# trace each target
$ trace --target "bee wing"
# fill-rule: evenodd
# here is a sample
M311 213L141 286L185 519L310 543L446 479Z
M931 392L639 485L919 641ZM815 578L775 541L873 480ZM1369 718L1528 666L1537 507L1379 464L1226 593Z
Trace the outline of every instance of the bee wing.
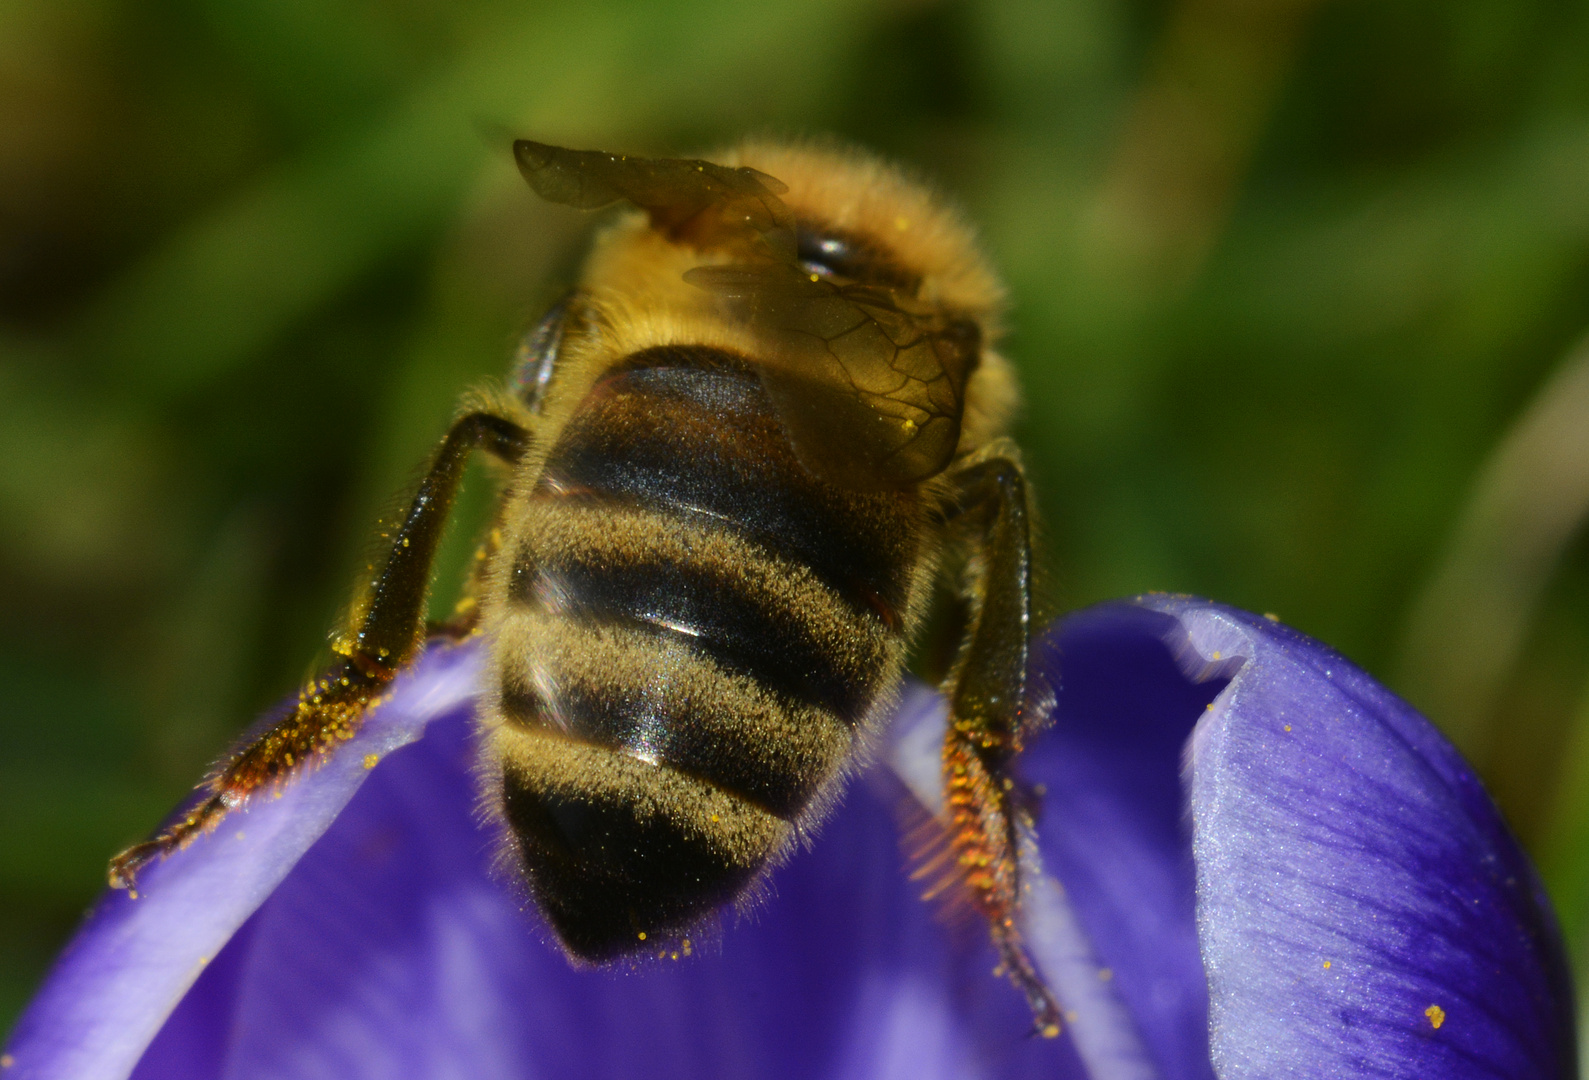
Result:
M788 190L785 184L750 167L728 167L701 160L647 158L562 148L522 139L514 143L515 158L522 174L538 194L551 201L593 211L624 199L649 212L653 225L671 235L704 247L755 248L758 237L767 254L793 260L795 248L794 218L778 196Z
M686 274L686 280L719 296L732 312L759 331L770 347L761 367L764 383L803 464L814 473L849 489L908 487L945 470L959 441L965 382L980 353L979 329L972 320L949 318L935 308L915 304L892 289L837 281L809 272L798 263L768 259L740 264L699 267Z

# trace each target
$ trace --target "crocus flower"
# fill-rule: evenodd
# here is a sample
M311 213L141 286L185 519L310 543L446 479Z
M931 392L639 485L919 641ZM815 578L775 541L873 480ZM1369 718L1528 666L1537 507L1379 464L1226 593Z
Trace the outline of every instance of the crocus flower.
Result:
M1022 774L1042 800L1025 869L1024 933L1069 1022L1060 1039L1034 1039L1022 997L989 974L995 963L984 926L938 918L902 869L894 810L907 795L933 806L944 710L931 692L908 690L879 765L857 782L813 845L776 872L765 902L692 950L619 970L573 970L492 864L493 832L477 817L469 704L480 660L474 648L432 650L332 759L143 874L138 897L109 892L98 903L12 1034L4 1080L153 1078L624 1077L1048 1077L1105 1080L1326 1077L1561 1078L1576 1076L1571 988L1556 928L1533 872L1469 768L1424 719L1332 650L1272 621L1191 598L1149 596L1072 615L1038 642L1035 665L1058 693L1054 724L1025 755Z

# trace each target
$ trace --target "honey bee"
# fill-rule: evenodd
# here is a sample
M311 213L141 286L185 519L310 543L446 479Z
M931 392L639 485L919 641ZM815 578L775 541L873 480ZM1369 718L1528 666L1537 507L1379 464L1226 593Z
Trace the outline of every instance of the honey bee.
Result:
M368 705L423 646L431 564L468 454L482 449L507 465L498 517L455 634L481 634L491 657L479 718L487 801L546 924L576 962L606 963L681 937L722 906L744 897L819 824L887 716L950 553L967 556L957 655L942 686L951 708L942 756L949 861L1045 1035L1058 1032L1058 1010L1020 937L1018 841L1028 824L1010 765L1044 718L1025 687L1032 590L1028 498L1018 451L1003 435L1016 401L1013 374L995 346L1003 291L964 221L921 185L865 154L826 146L748 142L711 160L645 159L518 141L513 149L523 177L545 199L589 210L627 204L596 239L576 287L525 340L508 385L476 396L443 439L380 568L355 604L328 670L305 687L293 711L217 766L191 814L111 862L111 885L130 887L140 866L185 844L255 792L312 762L357 728Z

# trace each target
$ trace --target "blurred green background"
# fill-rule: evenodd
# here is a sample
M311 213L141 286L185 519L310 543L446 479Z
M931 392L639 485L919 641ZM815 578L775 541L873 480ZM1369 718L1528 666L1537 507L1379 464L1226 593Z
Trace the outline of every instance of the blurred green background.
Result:
M0 1025L7 1027L101 882L107 856L148 831L253 714L295 687L317 658L365 552L370 525L440 436L460 389L504 371L515 339L568 279L583 220L533 199L512 170L505 134L643 153L695 152L748 131L835 132L911 163L967 205L1013 287L1011 352L1029 389L1022 434L1044 510L1053 599L1063 608L1148 589L1187 590L1270 613L1336 645L1424 708L1467 749L1542 867L1581 957L1589 894L1589 355L1573 351L1589 327L1589 4L1582 0L818 0L773 8L718 0L565 4L466 0L5 0L0 5ZM455 594L469 529L447 553L438 602ZM462 517L479 522L491 490L477 474Z

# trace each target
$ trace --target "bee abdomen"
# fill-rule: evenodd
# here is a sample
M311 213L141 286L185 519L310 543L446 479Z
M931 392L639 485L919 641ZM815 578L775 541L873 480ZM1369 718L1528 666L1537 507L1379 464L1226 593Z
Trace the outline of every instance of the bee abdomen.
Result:
M533 890L566 946L578 955L597 959L638 948L639 935L676 931L739 892L790 840L853 751L866 721L899 677L919 534L914 494L852 493L826 486L802 470L754 374L712 350L662 349L599 383L553 445L538 484L523 500L507 550L506 606L498 622L495 755L503 764L503 811L517 838Z

